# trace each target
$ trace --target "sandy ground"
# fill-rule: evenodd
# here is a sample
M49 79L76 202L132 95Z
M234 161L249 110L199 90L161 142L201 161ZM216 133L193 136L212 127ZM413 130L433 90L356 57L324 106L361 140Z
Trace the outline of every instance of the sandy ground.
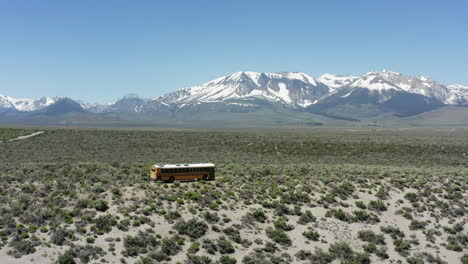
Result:
M408 189L404 191L392 190L389 197L385 202L389 209L379 215L381 222L377 224L355 223L348 223L332 218L324 217L328 209L313 204L302 206L302 211L310 210L317 219L316 221L305 225L296 224L300 216L287 216L288 222L296 227L291 231L287 232L292 241L292 246L286 248L277 246L291 255L294 263L299 263L294 256L300 249L314 251L317 247L327 251L330 244L343 241L348 242L356 251L363 252L362 245L366 243L358 239L358 231L371 229L378 234L383 234L380 230L380 226L392 226L397 227L405 233L408 240L416 237L419 241L419 245L412 245L411 254L425 252L438 256L449 264L460 263L461 256L465 253L450 251L440 245L446 240L447 234L443 233L440 237L436 237L436 243L432 244L426 238L422 230L409 230L410 220L395 212L403 207L412 207L403 197L406 192L415 192L416 190ZM254 248L263 247L266 242L271 241L266 235L264 230L268 227L273 225L273 220L277 219L273 212L264 209L267 213L268 219L267 223L256 223L254 227L240 229L241 237L252 242L251 246L247 248L239 244L231 242L237 251L231 256L236 258L238 263L242 263L242 258L252 252ZM94 245L101 247L107 252L103 259L108 263L120 263L121 253L124 249L123 239L127 235L134 235L140 230L145 230L151 226L145 224L136 228L132 227L128 232L123 232L114 227L111 232L98 237L95 241ZM57 259L59 252L63 252L68 246L57 246L53 245L49 248L39 246L36 253L16 259L7 255L8 246L0 250L0 263L34 263L43 264L50 263ZM226 223L221 222L217 225L222 228L241 223L243 218L248 212L261 207L257 204L246 205L242 204L232 204L233 209L216 211L220 217L229 217L232 222ZM399 260L406 264L406 259L394 250L393 241L391 237L385 234L385 247L390 258L383 260L371 254L372 263L394 263ZM154 230L163 237L170 236L174 225L165 220L162 216L154 214L149 218L156 223ZM357 192L358 197L343 201L350 206L342 209L350 213L355 210L360 210L355 205L355 201L360 200L366 203L371 200L375 200L375 196L366 192ZM174 203L164 202L164 209L169 210L176 210L182 215L182 219L190 219L194 217L188 210L190 203L178 206ZM146 194L134 187L125 193L126 203L137 203ZM417 219L431 221L427 228L432 228L437 224L448 225L448 219L442 219L438 220L426 213L418 215ZM171 261L166 263L185 262L187 250L193 242L188 237L182 250L178 255L172 257ZM309 226L320 234L320 241L308 241L302 234ZM116 256L107 251L111 242L105 242L106 238L118 238L122 238L120 242L114 241ZM207 234L197 241L202 242L205 238L216 239L224 234L209 230ZM218 260L221 254L211 255L201 248L197 255L206 255ZM112 206L106 213L122 217L119 213L116 206ZM79 236L80 240L73 243L85 245L85 236ZM139 258L126 257L127 263L135 263ZM465 230L468 229L467 219L457 219L457 221L465 220ZM261 240L264 245L256 245L255 240ZM101 260L95 260L90 263L101 263ZM321 194L315 194L313 198L318 198ZM40 238L47 240L47 235ZM397 200L403 200L403 203L398 203Z

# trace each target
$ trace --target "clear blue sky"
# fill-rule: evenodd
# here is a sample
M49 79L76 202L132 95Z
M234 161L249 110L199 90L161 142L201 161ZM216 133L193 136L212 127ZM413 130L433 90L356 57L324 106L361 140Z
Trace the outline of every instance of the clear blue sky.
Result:
M429 0L381 1L348 1L269 1L253 0L247 1L193 0L181 1L81 0L77 1L19 0L0 0L0 93L16 97L32 97L61 95L93 102L108 102L131 92L149 98L184 87L205 82L217 77L239 71L302 71L315 77L324 73L348 74L359 75L372 70L389 69L407 74L424 75L446 84L458 83L468 85L468 1L433 1Z

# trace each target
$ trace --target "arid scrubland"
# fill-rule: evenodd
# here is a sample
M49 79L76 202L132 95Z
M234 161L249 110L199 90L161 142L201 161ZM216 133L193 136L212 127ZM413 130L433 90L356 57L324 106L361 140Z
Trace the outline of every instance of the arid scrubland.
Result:
M0 263L252 263L468 263L467 189L468 185L468 134L467 130L449 131L357 131L323 130L272 131L172 130L47 129L41 135L23 140L0 143ZM149 181L149 166L155 163L191 163L212 162L217 164L216 181L157 183ZM0 139L9 139L35 130L0 129Z

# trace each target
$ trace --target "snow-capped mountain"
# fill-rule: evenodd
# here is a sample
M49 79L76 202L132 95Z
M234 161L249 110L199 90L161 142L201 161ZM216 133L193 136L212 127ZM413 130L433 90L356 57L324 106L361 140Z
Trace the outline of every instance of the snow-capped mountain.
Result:
M136 97L131 97L127 96L107 106L104 110L105 112L126 113L138 113L142 111L143 111L144 106L148 100L149 99L143 99Z
M352 76L345 76L330 74L327 73L320 76L317 80L330 88L333 92L341 88L350 84L358 79L360 77Z
M315 79L304 73L275 73L239 72L213 80L201 85L181 89L152 100L178 110L199 105L222 102L226 104L242 106L252 106L254 99L257 106L266 104L279 104L289 108L313 110L335 109L337 105L373 105L373 113L380 113L384 111L390 111L401 114L414 114L437 108L445 104L467 104L468 93L464 86L454 86L449 88L424 76L409 76L387 70L368 72L361 77L325 74Z
M269 102L282 104L289 107L298 108L305 107L314 103L330 92L330 88L324 84L316 82L313 78L304 73L294 72L266 73L252 72L238 72L231 75L221 77L201 85L180 89L154 100L170 105L176 105L179 107L202 103L257 100L264 100Z
M265 73L259 72L239 72L212 80L200 85L180 89L154 99L145 99L129 95L110 104L92 104L63 97L44 97L36 100L30 99L17 99L0 94L0 114L5 113L10 116L12 112L18 112L23 115L29 113L52 114L68 113L72 112L103 115L112 114L119 116L153 116L171 118L182 115L186 117L195 113L203 115L207 113L228 112L238 113L253 112L267 108L274 111L310 112L331 117L343 117L355 119L360 116L372 116L388 113L403 115L412 115L435 109L447 105L468 106L468 86L458 85L445 86L424 76L409 76L387 70L368 72L361 76L348 76L325 74L316 79L304 73L294 72Z
M39 99L18 99L4 95L0 95L0 108L19 111L30 112L37 111L55 103L64 98L59 96L55 97L43 97Z
M458 105L468 105L468 86L460 85L450 85L446 87L448 87L450 91L450 95L448 99L446 101L447 104Z
M106 110L109 106L113 104L114 103L102 104L94 103L90 103L80 100L75 101L80 104L81 108L83 108L83 109L93 113L100 113Z
M448 103L453 96L450 89L445 86L425 77L409 76L386 70L367 73L346 85L336 88L334 93L326 97L315 105L311 107L307 110L324 113L338 113L349 117L353 116L374 115L382 114L386 112L391 112L400 115L412 115L438 108Z
M434 98L444 103L449 103L447 100L452 96L449 88L423 76L418 77L416 76L407 76L399 73L386 70L370 72L357 79L353 82L349 84L349 88L362 88L377 92L378 93L382 93L382 91L394 90L395 91L402 91L410 93L424 95L424 96ZM384 101L390 99L388 96L382 96L380 100Z

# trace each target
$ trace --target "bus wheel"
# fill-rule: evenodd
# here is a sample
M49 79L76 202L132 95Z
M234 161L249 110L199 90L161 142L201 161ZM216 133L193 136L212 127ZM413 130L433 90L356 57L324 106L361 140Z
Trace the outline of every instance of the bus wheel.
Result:
M172 175L169 179L169 183L173 183L175 179L174 178Z

